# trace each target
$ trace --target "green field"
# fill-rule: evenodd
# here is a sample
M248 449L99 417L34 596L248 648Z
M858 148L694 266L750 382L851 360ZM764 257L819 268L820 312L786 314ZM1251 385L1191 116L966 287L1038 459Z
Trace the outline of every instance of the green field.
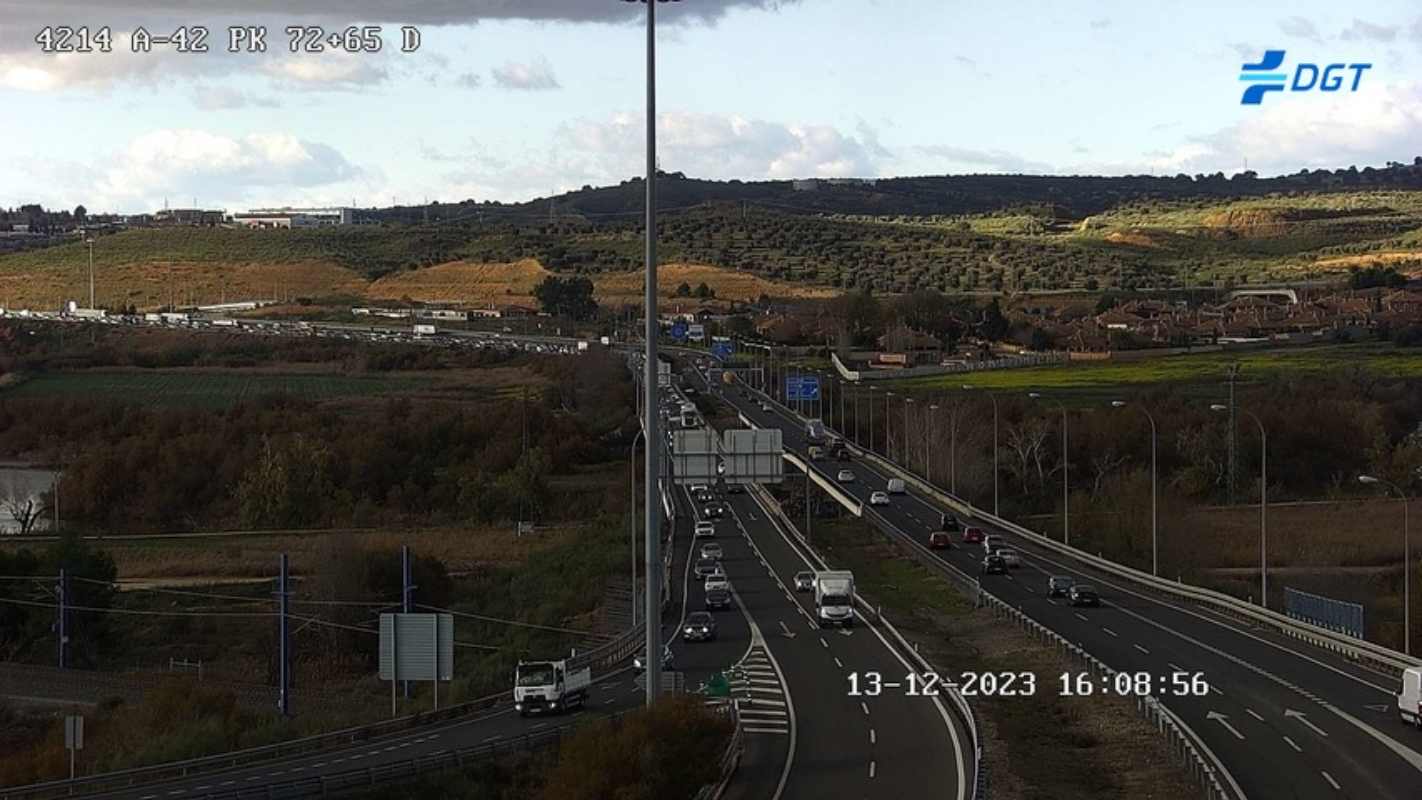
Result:
M61 399L104 399L133 404L217 408L224 408L268 394L282 393L313 400L388 394L429 387L430 379L405 376L358 376L327 374L287 374L230 372L92 370L77 372L58 372L39 375L0 393L3 398L47 397Z
M1002 370L907 380L893 383L923 390L957 389L965 383L988 390L1025 392L1038 389L1061 391L1087 400L1161 384L1206 384L1210 391L1223 378L1228 364L1239 363L1242 380L1249 382L1322 374L1338 374L1358 368L1376 376L1410 379L1422 378L1422 353L1386 343L1356 344L1311 346L1243 352L1208 353L1162 357L1127 363L1100 362L1038 368Z

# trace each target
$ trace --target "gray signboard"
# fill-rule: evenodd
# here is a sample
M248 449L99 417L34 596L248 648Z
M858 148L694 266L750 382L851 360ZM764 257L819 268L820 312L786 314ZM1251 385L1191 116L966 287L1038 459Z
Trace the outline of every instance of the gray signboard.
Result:
M454 628L452 615L425 613L387 613L380 616L379 676L381 680L400 681L431 681L435 680L450 681L453 677Z

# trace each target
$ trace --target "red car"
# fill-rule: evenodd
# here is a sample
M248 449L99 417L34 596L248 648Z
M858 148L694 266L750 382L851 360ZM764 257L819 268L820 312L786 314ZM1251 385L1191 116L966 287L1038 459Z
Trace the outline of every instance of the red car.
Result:
M974 527L966 527L963 533L963 542L966 544L981 543L984 538L984 533L980 528Z
M928 542L929 546L934 549L949 549L951 545L948 533L943 531L938 531L929 533Z

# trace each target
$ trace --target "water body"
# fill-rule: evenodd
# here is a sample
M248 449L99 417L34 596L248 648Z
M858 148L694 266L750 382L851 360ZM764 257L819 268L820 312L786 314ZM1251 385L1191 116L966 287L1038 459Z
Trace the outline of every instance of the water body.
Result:
M36 503L40 502L40 494L49 490L53 485L57 474L55 471L13 465L0 466L0 533L6 534L18 532L18 526L6 503L12 497L33 499ZM53 518L45 518L36 524L34 530L46 530Z

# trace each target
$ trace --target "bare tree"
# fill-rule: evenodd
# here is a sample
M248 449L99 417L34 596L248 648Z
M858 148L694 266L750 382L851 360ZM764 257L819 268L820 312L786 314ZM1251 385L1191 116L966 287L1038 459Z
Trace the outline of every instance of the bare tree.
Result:
M1092 493L1092 497L1099 497L1103 483L1108 476L1128 460L1124 455L1117 455L1114 448L1108 448L1092 457L1092 466L1094 474Z
M1044 462L1046 457L1045 444L1048 432L1048 424L1042 418L1030 417L1015 425L1008 425L1006 429L1005 443L1016 458L1006 465L1026 492L1029 488L1029 479L1035 471L1039 487L1045 484L1046 471Z
M0 491L0 506L14 521L17 526L15 532L23 535L31 533L42 517L43 507L38 498L26 489L18 486L12 481L7 481Z

